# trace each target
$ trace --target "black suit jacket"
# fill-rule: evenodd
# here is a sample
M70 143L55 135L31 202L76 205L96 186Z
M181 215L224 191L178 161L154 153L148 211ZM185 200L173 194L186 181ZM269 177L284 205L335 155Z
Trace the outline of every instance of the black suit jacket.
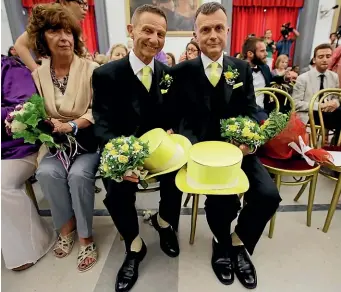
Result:
M96 69L93 74L92 80L94 93L93 104L93 114L95 121L95 135L100 139L102 148L110 139L123 135L128 136L133 135L137 137L154 128L160 127L166 130L170 127L165 110L164 97L161 93L160 82L164 73L168 73L169 67L155 60L154 63L154 71L150 91L148 92L142 83L134 73L129 61L129 55L118 61L111 62Z
M222 74L223 81L222 90L219 94L212 93L212 86L205 73L201 58L199 57L193 60L184 62L172 68L171 73L174 79L173 85L170 87L168 99L173 103L173 128L190 139L192 143L204 141L211 137L210 132L213 131L217 132L220 128L219 119L241 116L248 116L253 119L257 120L257 108L254 91L252 72L250 67L247 62L231 57L224 56L223 63L223 73L227 71L229 66L238 70L239 75L235 81L235 85L243 81L243 85L235 89L226 83L224 75ZM216 102L219 98L219 110L214 112L217 107ZM212 125L212 118L216 121ZM216 116L219 111L218 117Z
M265 80L266 87L270 87L271 86L270 84L272 81L273 77L271 73L270 69L268 65L264 64L265 65L259 65L260 71L261 71L263 76Z

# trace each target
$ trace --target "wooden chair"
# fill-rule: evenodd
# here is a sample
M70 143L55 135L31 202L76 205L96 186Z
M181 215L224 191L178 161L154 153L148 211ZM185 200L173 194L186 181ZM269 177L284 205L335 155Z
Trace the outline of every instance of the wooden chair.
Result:
M337 151L341 151L341 132L340 134L336 146L325 146L325 140L326 134L322 112L320 108L320 104L327 98L331 95L339 96L341 102L341 89L324 89L315 94L311 100L309 108L309 119L310 123L312 140L314 148L319 148L318 141L318 136L317 132L318 128L314 119L314 104L319 101L319 108L318 112L320 120L320 126L322 138L321 144L321 148L326 150ZM327 233L329 228L340 197L341 189L341 167L326 162L323 166L338 174L335 177L327 173L321 171L320 173L326 177L335 181L336 181L336 184L332 198L328 212L323 229L323 232ZM318 100L321 95L323 97Z
M318 174L320 167L319 165L311 167L302 159L294 158L286 160L282 160L274 159L264 156L259 156L262 163L273 177L277 187L280 192L280 185L288 185L293 186L302 185L302 186L299 192L294 199L296 202L303 193L310 182L309 195L307 213L307 226L311 226L311 221L312 211L315 194L317 180ZM260 89L256 89L256 95L258 92L262 92L267 95L269 91L275 93L284 95L286 99L290 104L293 112L295 108L294 102L291 96L286 92L276 88L262 88ZM301 177L306 177L302 180L297 180L294 182L286 182L282 181L282 176ZM269 234L269 238L273 237L275 222L276 215L274 215L270 222Z

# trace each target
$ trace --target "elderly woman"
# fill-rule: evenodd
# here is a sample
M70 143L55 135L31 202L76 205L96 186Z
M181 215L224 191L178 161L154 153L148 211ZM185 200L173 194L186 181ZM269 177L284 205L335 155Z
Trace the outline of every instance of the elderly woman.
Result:
M21 59L30 70L33 71L39 66L32 57L29 48L29 37L26 31L16 40L15 47L17 53ZM81 21L85 19L88 9L88 0L55 0L55 2L61 5L66 9L79 21Z
M55 242L57 236L51 227L40 217L33 203L25 192L25 181L34 174L36 167L37 152L39 148L37 145L25 144L23 139L14 139L6 133L4 120L14 110L16 106L23 103L36 92L35 86L29 70L21 63L16 59L3 56L1 58L2 83L1 96L1 158L1 196L2 214L1 218L2 238L1 242L3 255L6 268L16 271L22 271L32 266L43 256L48 252Z
M65 169L61 161L47 153L38 166L37 177L43 192L49 203L55 228L60 232L54 251L55 257L62 258L70 254L74 244L76 230L79 238L80 246L78 258L78 270L82 272L89 270L97 261L97 250L92 237L92 228L94 201L94 191L95 175L99 161L99 155L97 151L97 144L92 131L93 120L91 106L92 98L91 77L93 71L98 65L83 58L84 48L83 42L80 40L81 30L77 21L68 11L58 4L47 4L34 7L27 29L31 46L36 55L49 58L44 59L41 66L32 73L36 85L40 94L45 98L45 108L53 123L55 132L64 133L72 133L78 141L87 151L77 156L73 162L69 170Z

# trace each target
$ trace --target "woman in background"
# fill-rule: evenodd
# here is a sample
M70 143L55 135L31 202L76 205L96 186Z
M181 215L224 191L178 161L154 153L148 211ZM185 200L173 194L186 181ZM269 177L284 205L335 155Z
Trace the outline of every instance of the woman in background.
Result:
M26 30L16 41L14 46L19 56L26 66L33 72L39 65L35 61L31 55L29 47L30 47L29 42L29 38ZM66 9L79 21L81 21L85 19L88 9L88 5L87 0L56 0L55 2L60 4Z
M272 69L273 59L273 54L276 50L276 48L274 40L272 38L272 31L269 29L265 31L264 40L266 46L267 56L267 65L269 66L270 70Z
M172 67L176 65L175 58L175 56L171 53L166 53L167 57L167 65L170 67Z
M6 117L14 110L16 106L23 103L29 99L36 91L35 85L32 78L30 70L25 67L21 62L13 58L1 56L1 77L2 81L1 88L1 200L1 223L2 235L1 244L2 252L6 268L16 271L21 271L29 268L34 265L37 261L47 253L54 244L56 239L56 234L53 230L38 213L36 208L32 201L25 192L25 183L34 173L36 169L37 155L39 149L39 145L25 144L23 139L14 139L6 133L5 124Z
M110 60L113 61L118 60L123 58L128 54L128 50L126 46L123 44L114 44L110 50Z
M192 40L186 46L186 51L182 54L180 58L179 63L186 60L191 60L199 56L200 54L200 49L197 43L198 42L196 42Z
M80 247L77 260L77 267L80 272L84 272L92 268L97 261L98 256L97 249L92 236L95 176L99 163L98 144L93 132L92 99L92 91L91 80L94 69L98 67L96 63L90 62L84 58L85 51L83 42L81 40L81 29L78 22L67 9L58 4L37 5L33 9L27 29L31 47L36 55L46 57L40 66L32 74L40 95L44 97L45 108L54 126L54 131L63 134L72 134L85 151L79 150L79 154L73 160L71 166L67 171L59 159L48 153L43 157L38 167L36 176L43 192L49 203L55 228L60 232L57 243L54 248L54 255L58 258L64 258L71 253L75 240L76 233L78 233Z
M18 55L14 47L15 46L11 46L8 51L8 56L10 57L14 56L15 57L19 56Z

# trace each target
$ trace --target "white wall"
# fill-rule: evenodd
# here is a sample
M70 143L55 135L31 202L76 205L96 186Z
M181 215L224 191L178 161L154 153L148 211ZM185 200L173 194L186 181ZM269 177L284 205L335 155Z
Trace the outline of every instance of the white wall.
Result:
M316 21L314 37L311 55L312 57L314 50L314 48L320 44L325 43L329 43L329 36L331 29L333 21L333 17L336 10L331 11L326 15L321 18L321 14L320 13L321 8L322 6L323 10L328 10L331 8L336 4L336 0L319 0L319 6L318 13Z
M1 54L7 55L9 47L13 45L13 41L9 25L8 20L7 13L5 7L4 0L1 0Z
M122 1L105 0L106 4L108 27L109 41L110 45L118 43L122 43L126 44L127 42L126 24L127 22L126 18L125 3L128 0ZM164 52L172 52L178 60L181 54L185 49L186 45L192 37L167 37L166 42L164 48ZM205 0L202 2L212 2L209 0ZM217 0L217 2L221 2L221 0Z

